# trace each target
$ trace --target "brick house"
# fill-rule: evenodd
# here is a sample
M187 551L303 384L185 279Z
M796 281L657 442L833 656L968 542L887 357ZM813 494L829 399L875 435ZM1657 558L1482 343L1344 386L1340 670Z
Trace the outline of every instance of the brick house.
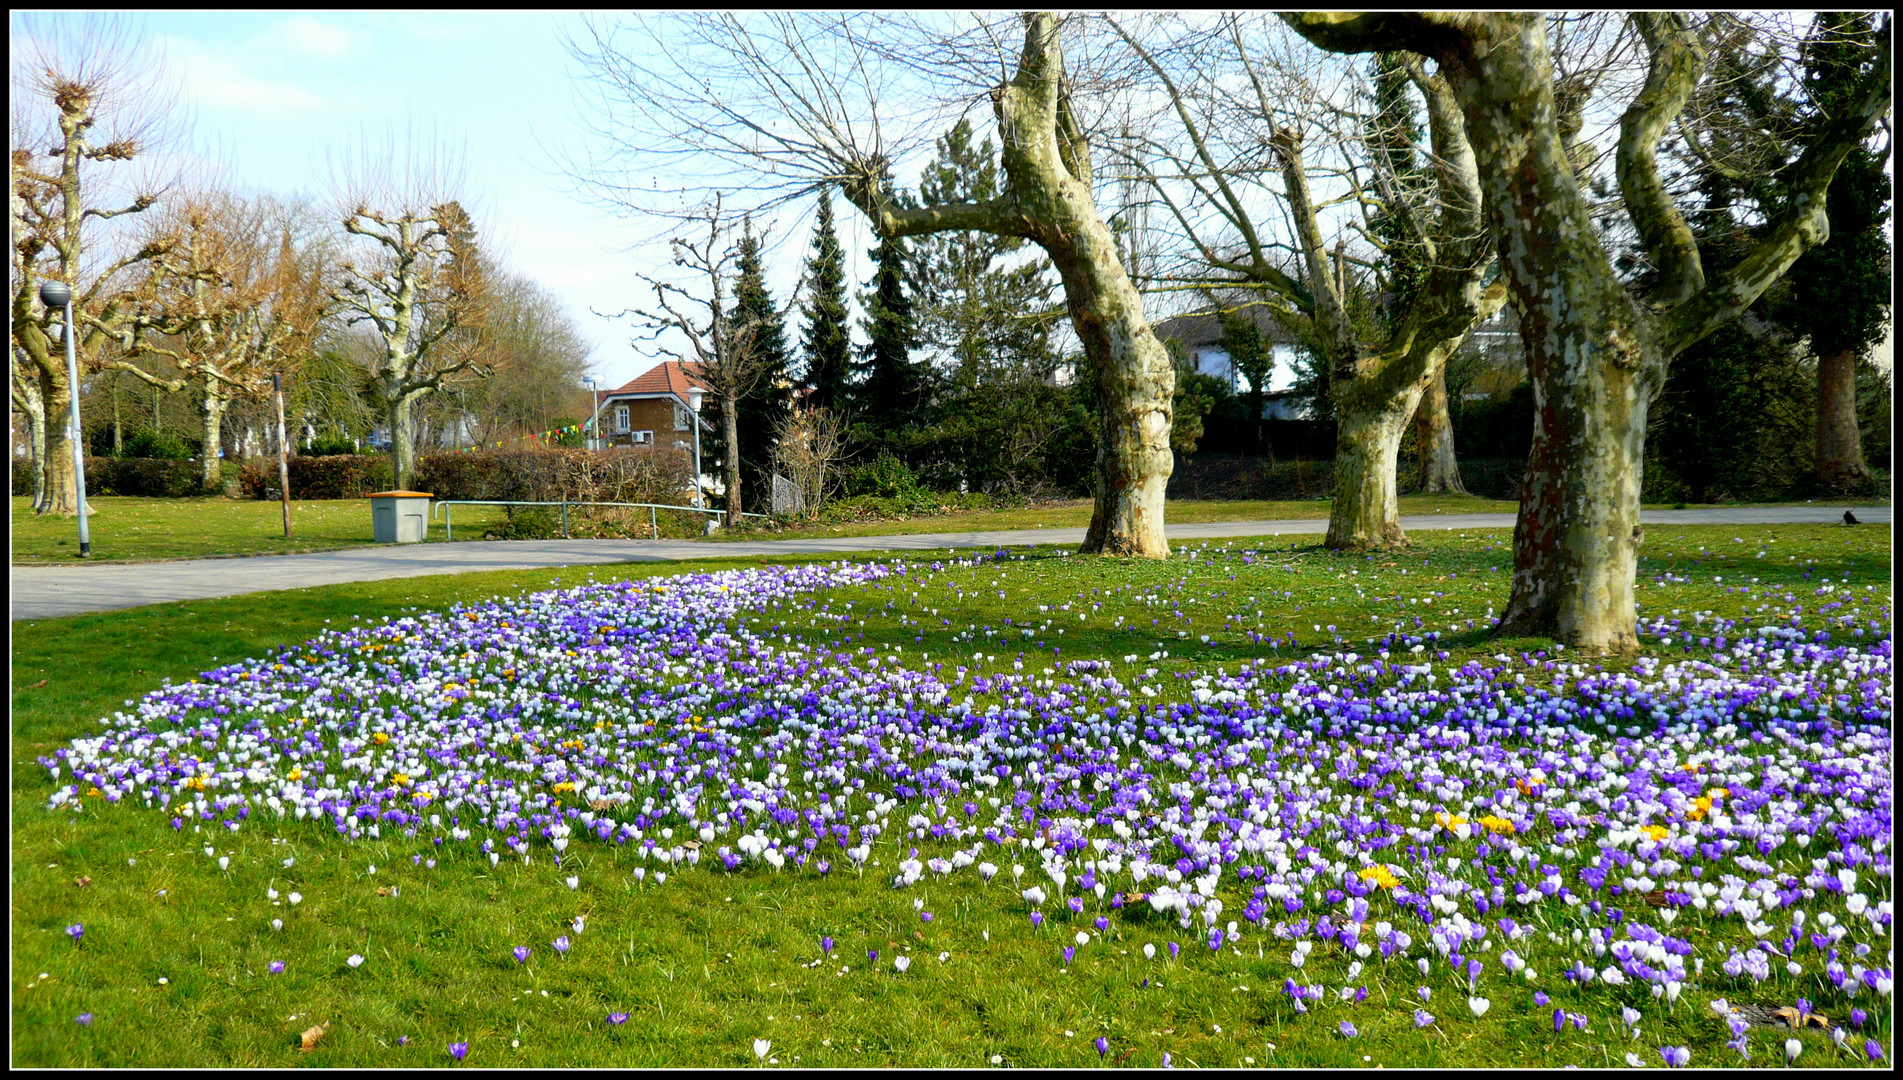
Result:
M698 474L696 422L703 433L715 430L697 411L706 387L691 379L677 361L665 361L620 387L600 394L589 427L593 447L673 447L687 456L692 474Z

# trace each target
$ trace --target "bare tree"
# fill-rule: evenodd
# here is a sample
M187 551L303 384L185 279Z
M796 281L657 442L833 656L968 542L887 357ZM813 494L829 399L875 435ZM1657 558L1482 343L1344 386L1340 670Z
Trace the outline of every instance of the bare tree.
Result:
M329 308L328 246L293 209L268 199L244 199L221 193L199 193L182 198L154 223L149 245L165 249L147 262L149 275L138 295L136 333L127 339L126 357L102 365L170 392L189 392L199 416L202 439L199 482L208 492L220 489L223 421L234 400L262 396L272 374L289 374L308 352L317 327ZM156 355L170 360L176 376L155 374L138 360Z
M775 424L773 460L776 472L786 477L799 493L804 511L811 518L823 507L838 464L844 455L848 430L844 414L838 410L809 405L796 406Z
M719 405L727 448L724 463L728 525L737 529L743 523L738 418L739 403L755 391L767 369L767 358L752 346L761 328L758 320L736 320L737 309L728 292L739 256L730 220L723 220L722 198L717 194L711 205L699 211L699 221L707 227L704 241L677 237L669 241L676 266L705 281L704 296L681 285L639 274L654 293L654 306L623 311L638 318L646 335L639 340L655 340L672 331L687 342L687 352L657 344L655 353L680 361L689 378L700 384Z
M573 409L587 371L589 346L557 298L527 278L491 269L488 332L482 340L483 367L494 374L482 379L467 373L456 381L452 397L459 419L479 442L493 442L508 436L548 430Z
M643 65L616 49L613 33L596 29L589 47L572 50L603 90L604 133L666 155L683 170L718 169L746 177L778 202L835 182L884 237L909 237L947 231L973 231L1029 240L1047 252L1062 279L1073 326L1101 391L1094 510L1083 551L1164 558L1164 490L1173 465L1169 442L1175 374L1166 351L1154 336L1094 198L1090 137L1077 115L1083 84L1067 71L1061 37L1067 23L1052 13L1030 13L1010 27L981 23L962 36L919 27L908 33L888 19L875 42L860 17L767 15L746 22L734 15L692 16L673 24L660 62ZM1005 183L996 197L982 202L908 207L896 206L882 182L889 168L942 129L930 92L895 83L917 75L950 77L963 90L981 83L999 129ZM580 171L603 195L633 206L660 202L597 161ZM887 128L908 133L887 143ZM620 123L631 105L639 120ZM1020 42L1014 63L1006 42ZM666 133L658 146L647 131Z
M383 411L391 444L395 486L401 490L413 475L416 445L413 405L465 371L487 375L480 343L487 293L474 223L455 193L460 179L434 150L418 159L402 158L408 170L400 179L390 172L398 155L394 146L375 164L368 152L345 183L340 215L344 231L367 242L367 251L343 265L341 281L333 296L350 324L367 324L381 347L371 366L372 393Z
M1756 248L1727 276L1707 281L1692 232L1668 191L1657 163L1660 143L1684 110L1704 73L1707 51L1698 23L1679 13L1638 13L1629 17L1648 57L1643 85L1622 113L1615 162L1618 186L1639 247L1656 272L1656 284L1639 295L1618 277L1595 225L1590 195L1581 180L1572 98L1585 96L1558 78L1544 18L1524 13L1294 13L1283 18L1314 45L1335 52L1409 51L1432 58L1464 115L1499 256L1520 319L1535 396L1536 424L1515 538L1515 574L1501 634L1547 636L1596 654L1637 650L1635 582L1643 444L1648 409L1673 356L1746 310L1801 254L1829 234L1824 197L1841 161L1890 110L1890 35L1886 17L1859 92L1806 149L1779 186L1783 209Z
M1434 177L1432 185L1408 185L1362 138L1336 137L1329 179L1346 193L1325 203L1311 192L1311 136L1331 130L1366 130L1370 117L1346 114L1297 58L1261 53L1238 16L1203 36L1174 34L1170 54L1148 46L1131 29L1112 24L1163 90L1175 124L1124 150L1194 252L1190 267L1166 278L1168 286L1253 290L1287 328L1329 365L1330 392L1338 414L1334 493L1326 545L1336 549L1383 548L1407 543L1399 523L1396 470L1399 445L1406 426L1467 333L1506 302L1505 287L1489 283L1491 256L1464 122L1446 83L1409 58L1401 67L1427 103ZM1425 269L1422 282L1394 297L1394 309L1384 321L1356 315L1366 289L1343 236L1325 237L1321 217L1330 204L1346 202L1400 219L1407 235L1399 241L1380 241L1359 218L1348 224L1376 246L1405 245ZM1265 192L1288 219L1299 270L1292 272L1261 218Z
M143 52L128 27L119 21L29 22L23 48L14 55L11 139L11 400L26 412L36 445L34 459L44 482L36 484L35 513L71 516L77 512L76 478L67 421L71 393L63 350L54 328L64 316L41 303L38 294L41 281L60 280L72 287L78 331L73 339L81 377L93 370L104 347L131 332L134 309L129 303L129 269L162 253L161 247L122 244L116 255L108 238L112 219L151 208L168 182L151 174L132 177L131 192L114 193L112 177L93 175L92 166L145 158L176 134L170 123L173 99L149 53Z

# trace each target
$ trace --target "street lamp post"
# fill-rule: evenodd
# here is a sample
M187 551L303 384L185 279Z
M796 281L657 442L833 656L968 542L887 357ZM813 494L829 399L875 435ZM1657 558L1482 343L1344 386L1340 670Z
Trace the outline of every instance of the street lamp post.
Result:
M694 483L696 499L695 506L703 509L703 496L701 478L700 432L700 410L703 394L700 388L690 386L688 397L690 409L692 413L690 424L693 430L694 442Z
M65 342L69 385L70 423L69 431L74 457L77 497L80 556L85 558L90 556L90 544L84 470L84 452L79 404L80 386L77 372L72 289L64 282L47 281L41 285L40 296L46 306L63 308L62 336Z

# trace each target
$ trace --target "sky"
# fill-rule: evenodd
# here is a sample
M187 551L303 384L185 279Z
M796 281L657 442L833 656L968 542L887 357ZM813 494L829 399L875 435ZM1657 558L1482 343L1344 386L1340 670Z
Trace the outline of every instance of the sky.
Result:
M188 173L214 165L232 188L325 201L331 167L359 148L410 132L419 145L432 139L462 153L469 195L486 246L510 271L527 277L564 300L582 336L595 345L590 365L605 387L619 386L657 362L631 345L633 324L599 317L647 300L635 273L667 274L665 222L619 215L577 196L551 149L580 149L587 135L578 122L564 33L580 34L582 17L574 13L444 12L153 12L134 16L181 92L180 108L193 127L190 141L179 149ZM783 304L809 243L813 208L810 201L787 215L779 231L794 241L779 245L769 263L769 286ZM842 202L837 206L850 286L870 276L870 230ZM10 15L17 53L22 20Z

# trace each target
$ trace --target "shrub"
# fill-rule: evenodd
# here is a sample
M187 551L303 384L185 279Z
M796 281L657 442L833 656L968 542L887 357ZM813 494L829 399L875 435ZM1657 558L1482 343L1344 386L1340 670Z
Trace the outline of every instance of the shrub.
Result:
M322 437L305 444L299 448L299 454L314 457L349 455L356 455L359 451L349 438Z
M881 451L873 462L846 470L843 482L843 492L846 497L871 496L887 498L908 496L919 489L918 478L906 464L889 451Z
M122 452L113 456L125 459L151 459L173 461L188 461L193 454L184 439L176 435L145 428L136 431L124 440Z
M684 455L669 448L635 448L598 451L577 450L495 451L432 455L420 458L413 484L441 499L484 500L686 503L691 496L691 468Z
M394 481L391 461L387 455L329 455L317 457L295 456L287 459L291 494L294 499L327 499L360 498L372 492L389 489ZM239 472L239 485L244 497L256 499L276 498L279 476L276 460L260 460L244 463Z

